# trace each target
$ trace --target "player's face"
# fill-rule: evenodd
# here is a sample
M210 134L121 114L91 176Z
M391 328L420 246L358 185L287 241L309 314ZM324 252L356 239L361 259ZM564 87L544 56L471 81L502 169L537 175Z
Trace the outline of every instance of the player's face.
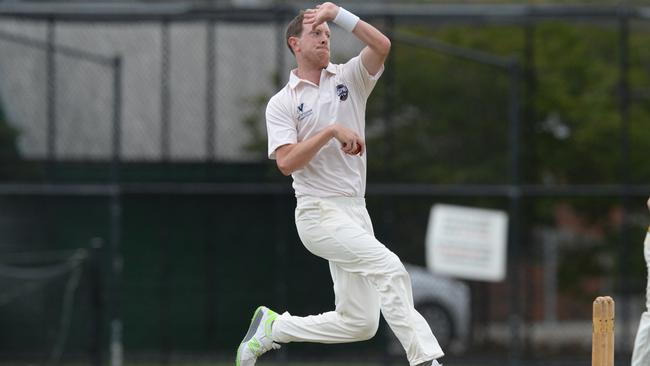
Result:
M330 30L326 22L312 29L312 24L305 24L303 27L303 32L299 41L300 47L300 51L305 59L318 66L323 68L328 67L330 55Z

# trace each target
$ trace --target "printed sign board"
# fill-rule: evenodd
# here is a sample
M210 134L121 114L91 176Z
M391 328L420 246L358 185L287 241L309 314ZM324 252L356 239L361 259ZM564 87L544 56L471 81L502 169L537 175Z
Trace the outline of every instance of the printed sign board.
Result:
M434 273L466 279L489 281L503 281L506 271L506 252L508 217L506 213L502 211L459 206L440 204L436 204L431 209L426 238L427 266Z

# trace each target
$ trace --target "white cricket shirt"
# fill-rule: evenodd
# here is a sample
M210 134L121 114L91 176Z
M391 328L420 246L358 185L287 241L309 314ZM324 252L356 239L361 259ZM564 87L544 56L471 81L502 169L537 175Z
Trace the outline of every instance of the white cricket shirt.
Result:
M275 150L282 145L297 143L309 138L336 122L356 132L365 140L365 112L367 99L383 71L383 67L376 75L370 75L361 61L360 55L343 64L331 64L321 71L320 85L298 78L292 70L287 85L271 98L266 108L266 121L268 137L268 157L275 160ZM305 167L292 173L293 185L296 197L306 196L325 197L341 196L356 197L364 197L366 184L366 151L362 156L345 154L341 149L341 143L332 137Z

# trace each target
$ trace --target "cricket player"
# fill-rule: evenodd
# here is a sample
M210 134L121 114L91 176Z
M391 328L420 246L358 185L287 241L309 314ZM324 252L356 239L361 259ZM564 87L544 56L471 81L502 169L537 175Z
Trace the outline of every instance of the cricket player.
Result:
M330 2L302 12L287 26L286 41L297 62L297 68L291 71L287 85L269 100L266 112L269 159L275 159L280 172L292 176L297 203L295 218L298 234L307 250L328 261L335 295L335 310L306 317L293 316L286 312L280 315L263 306L256 309L247 333L238 348L236 366L253 366L258 357L271 349L280 348L278 343L301 342L334 343L354 342L370 339L377 333L380 311L404 348L410 365L436 366L443 353L427 322L414 308L410 278L399 258L375 238L371 221L365 206L366 170L365 113L367 99L383 71L383 65L391 46L390 40L378 30L350 12ZM355 36L366 45L359 55L342 64L330 63L330 29L327 22L332 22Z
M644 245L644 255L647 267L648 267L648 279L646 293L646 311L642 314L638 330L635 341L633 352L631 366L646 366L650 365L650 225L646 234ZM650 211L650 197L647 202L647 206Z

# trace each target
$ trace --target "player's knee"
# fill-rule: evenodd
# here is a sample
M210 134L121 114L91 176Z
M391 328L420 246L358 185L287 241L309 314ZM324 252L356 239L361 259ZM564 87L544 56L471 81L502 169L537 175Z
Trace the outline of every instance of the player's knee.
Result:
M405 268L403 264L398 257L394 253L390 253L386 260L387 264L386 263L386 267L388 274L392 277L408 277L408 273Z
M379 326L379 310L375 313L371 311L355 314L354 315L348 314L343 316L343 320L351 331L356 340L367 340L375 336Z
M376 335L379 325L379 318L367 318L365 322L357 329L358 334L357 335L358 340L368 340L372 338Z

